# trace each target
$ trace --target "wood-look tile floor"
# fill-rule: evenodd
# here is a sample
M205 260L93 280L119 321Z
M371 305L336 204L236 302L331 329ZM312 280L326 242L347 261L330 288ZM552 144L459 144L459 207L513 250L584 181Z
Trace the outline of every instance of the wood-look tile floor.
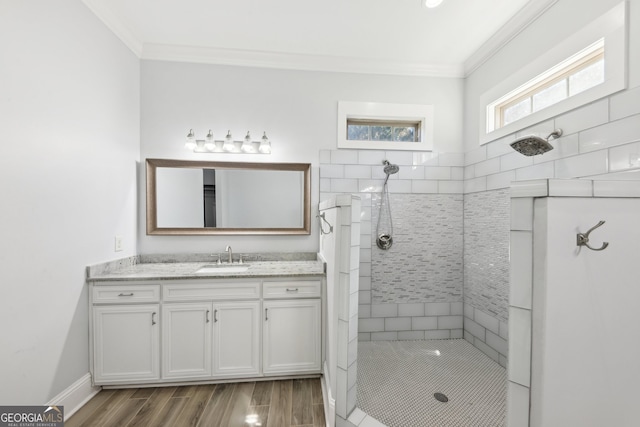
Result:
M65 422L65 427L88 426L123 426L176 427L190 426L251 427L287 427L291 426L326 427L320 379L303 379L170 387L109 390L103 390Z

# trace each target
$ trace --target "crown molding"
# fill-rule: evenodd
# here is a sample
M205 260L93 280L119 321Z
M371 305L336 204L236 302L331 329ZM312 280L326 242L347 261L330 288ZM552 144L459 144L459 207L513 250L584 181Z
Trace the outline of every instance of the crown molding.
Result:
M128 27L121 22L109 9L103 6L104 3L94 0L81 0L119 39L138 57L141 57L143 45Z
M482 65L559 0L531 0L510 20L477 50L462 64L436 64L394 61L325 55L316 55L208 47L183 46L151 43L144 43L137 38L131 30L99 0L81 0L137 57L142 59L241 66L298 70L411 76L461 78L467 77Z
M464 62L464 75L467 77L481 66L519 34L557 2L559 0L531 0L477 50Z
M184 46L150 43L144 43L138 39L130 29L99 0L81 0L137 57L142 59L212 64L297 70L338 72L414 76L462 78L464 74L463 65L437 64L429 64L324 55L315 55L207 47Z
M459 78L463 77L463 65L431 64L376 60L372 59L336 56L299 54L205 47L179 46L173 45L144 43L141 59L201 63L253 67L272 68L296 70L376 74Z

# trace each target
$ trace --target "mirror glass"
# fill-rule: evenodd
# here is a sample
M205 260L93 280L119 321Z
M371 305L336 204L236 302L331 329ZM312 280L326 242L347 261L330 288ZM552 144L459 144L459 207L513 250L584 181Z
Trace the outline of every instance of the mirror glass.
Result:
M158 159L147 159L147 234L170 234L174 235L213 234L310 234L310 164L270 163L252 163L189 161Z

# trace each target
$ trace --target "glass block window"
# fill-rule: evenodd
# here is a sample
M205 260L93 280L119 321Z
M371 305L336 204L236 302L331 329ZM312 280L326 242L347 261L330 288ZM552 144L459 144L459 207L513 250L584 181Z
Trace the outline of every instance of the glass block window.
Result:
M420 130L421 125L420 121L383 121L360 119L347 119L347 140L356 141L375 141L398 142L416 142L420 141Z
M487 106L487 115L494 118L487 122L487 132L491 132L564 100L568 98L605 82L604 42L603 38L536 77L515 90L505 95Z

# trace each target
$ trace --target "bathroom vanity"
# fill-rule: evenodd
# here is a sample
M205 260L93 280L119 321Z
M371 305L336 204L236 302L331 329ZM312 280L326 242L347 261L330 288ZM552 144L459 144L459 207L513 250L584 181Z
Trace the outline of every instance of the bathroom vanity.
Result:
M99 273L88 272L90 296L91 369L94 385L110 386L204 382L320 374L322 362L322 299L324 279L324 264L319 261L275 261L217 266L212 264L202 269L204 263L188 262L166 263L139 263Z

